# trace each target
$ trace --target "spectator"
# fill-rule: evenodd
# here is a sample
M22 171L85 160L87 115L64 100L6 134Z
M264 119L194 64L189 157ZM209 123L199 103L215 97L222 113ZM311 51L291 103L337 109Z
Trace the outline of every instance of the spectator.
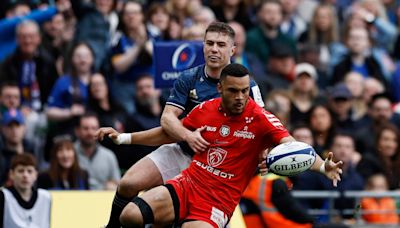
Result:
M158 37L163 40L165 39L170 21L170 15L167 10L164 4L157 2L152 2L147 11L146 21L147 21L146 25L147 29L152 37Z
M176 16L172 15L171 15L170 19L166 33L165 38L166 41L176 40L180 40L182 39L182 35L183 27L179 22L178 18Z
M22 105L28 107L34 111L40 111L46 103L51 90L57 77L57 73L54 62L49 54L41 48L39 48L41 41L38 23L27 20L18 25L16 33L17 33L17 42L18 46L17 50L2 63L0 73L0 81L14 81L20 86Z
M272 173L268 173L266 177L264 177L257 175L253 177L243 194L240 204L240 208L247 208L246 200L248 200L258 207L262 216L262 223L266 224L253 224L248 221L246 212L244 215L244 219L247 227L274 227L281 226L295 228L311 228L315 218L308 214L295 198L291 195L289 190L293 185L288 177L281 177Z
M11 109L4 113L3 114L2 121L1 134L3 145L0 149L2 155L4 159L4 166L0 167L3 171L3 173L6 173L10 167L11 160L15 155L20 154L29 153L34 154L34 149L32 143L24 138L26 130L23 114L17 109ZM6 180L7 176L2 176L0 180L0 185Z
M59 136L58 138L54 138L55 142L51 152L51 157L50 166L47 171L41 173L38 178L38 187L40 188L56 190L89 190L89 180L88 173L84 170L80 168L76 151L71 140L69 136Z
M389 88L388 83L384 75L380 65L377 59L371 54L372 50L371 40L368 33L367 29L363 28L351 28L345 36L346 45L349 49L349 53L336 65L334 67L331 80L331 84L335 84L344 80L344 77L348 72L353 71L357 72L363 75L364 78L372 77L378 79L386 87L384 88Z
M383 224L387 225L391 224L393 225L398 224L399 220L397 213L396 203L395 199L390 197L376 198L370 197L366 197L361 199L361 206L363 214L362 216L365 221L369 224ZM378 173L369 177L366 182L366 186L365 190L369 191L378 192L384 192L389 190L388 182L384 174Z
M269 60L267 64L266 75L254 75L255 79L259 86L263 96L267 96L269 92L275 89L287 89L292 83L295 77L295 70L296 64L295 55L292 49L286 45L282 43L277 43L269 49ZM248 42L252 42L249 39Z
M50 53L56 64L58 74L63 75L65 67L64 59L67 59L67 51L70 47L72 42L72 37L69 36L68 31L67 23L65 17L63 13L59 13L54 15L50 21L44 23L42 27L43 28L42 37L42 47Z
M211 23L216 21L215 15L213 11L208 7L207 6L203 6L198 10L193 13L193 20L194 24L199 24L206 28Z
M298 14L298 8L300 1L301 0L280 0L281 4L282 4L283 16L283 20L281 25L280 28L282 32L290 37L296 41L299 37L306 29L307 24L306 23Z
M136 93L135 98L136 110L135 114L128 117L126 121L125 131L132 132L142 131L145 130L160 126L160 119L165 103L164 99L162 98L159 90L154 87L154 80L151 75L144 75L139 77L135 86ZM149 153L156 149L157 147L146 146L142 145L117 145L108 140L105 141L107 147L114 151L119 151L116 154L121 170L127 170L134 164ZM110 125L101 125L104 126L112 126Z
M348 87L343 83L339 83L330 89L329 94L329 106L334 115L335 121L336 126L338 131L344 131L349 133L353 133L361 127L359 122L352 118L353 114L352 106L353 98L352 94Z
M16 40L16 36L15 31L18 24L25 20L31 20L41 23L49 20L57 13L57 9L54 7L49 7L45 9L40 9L31 11L28 5L24 1L20 1L15 3L9 10L6 18L0 20L0 32L2 35L0 38L0 61L2 61L11 54L13 53L17 45Z
M235 52L231 59L232 62L241 64L248 68L252 75L258 75L256 76L261 77L265 76L265 71L263 63L254 55L253 54L246 51L245 52L246 40L246 32L243 26L237 22L233 21L228 23L232 28L235 32L235 37L234 41L236 46Z
M197 10L201 7L196 8L193 4L196 4L195 1L183 0L167 0L165 1L166 7L170 15L175 15L178 19L179 24L180 24L185 28L189 27L193 25L192 16L195 10Z
M398 128L391 124L387 123L380 126L376 132L375 145L375 150L370 153L364 155L357 168L364 177L366 179L377 173L383 173L388 181L389 187L391 190L400 188L400 171L398 168L400 164L400 156L399 149L400 151L399 143L400 137Z
M335 189L331 184L332 183L327 182L323 176L315 172L307 171L297 176L298 179L294 188L297 190L336 190L340 192L351 190L362 190L364 187L364 182L362 176L357 171L355 167L355 163L360 156L355 150L355 146L353 138L349 135L344 133L337 133L332 139L331 151L334 153L335 159L339 159L343 161L343 173L341 177L341 181ZM342 197L336 199L334 204L335 208L341 210L341 212L345 209L352 209L356 206L354 200ZM315 207L319 208L323 207L322 202L310 201L304 201L309 203L308 205L313 208ZM351 219L352 215L341 214L339 219Z
M291 107L290 102L290 98L289 93L285 90L278 89L276 90L272 90L265 98L265 108L278 117L278 118L284 125L289 127L290 115L290 109Z
M362 0L353 4L352 15L361 19L364 20L374 42L378 47L390 52L393 50L393 46L395 42L397 33L397 29L395 25L390 22L383 5L382 1L372 0Z
M311 64L305 63L301 63L296 65L295 70L295 78L293 82L290 87L289 92L291 101L290 114L290 121L291 125L295 124L298 122L303 122L304 120L309 118L309 112L314 104L323 102L322 97L319 96L319 91L316 82L318 80L318 76L315 68Z
M334 117L332 113L326 105L322 104L316 104L310 109L309 125L313 133L314 143L314 148L317 153L322 157L324 157L328 150L331 146L332 140L336 132L336 127L334 121Z
M45 131L47 124L45 116L41 113L34 112L30 110L31 109L21 105L20 101L21 95L18 85L14 82L10 81L11 82L5 82L1 85L0 90L0 120L2 113L12 110L20 109L21 112L24 118L25 132L25 140L32 143L31 152L35 152L35 155L38 160L39 166L40 168L45 165L44 161L43 148L45 141Z
M355 120L359 120L366 115L367 109L367 104L364 100L363 98L363 94L365 90L365 83L364 79L360 73L354 72L351 71L345 75L344 82L347 87L350 91L352 95L353 100L352 105L352 119Z
M317 6L315 10L311 21L307 29L299 38L299 42L300 46L309 45L316 45L319 51L318 54L318 69L322 71L325 74L329 74L333 66L339 62L339 58L346 52L345 47L340 42L339 25L335 8L330 4L322 3Z
M20 107L20 100L21 96L19 88L17 84L12 82L3 82L0 88L0 112L2 113L10 109L16 109Z
M279 28L280 28L283 19L282 6L278 0L270 0L266 1L262 1L257 8L257 17L260 25L248 31L247 36L246 51L255 54L263 63L268 64L271 50L272 47L276 46L276 43L281 43L287 48L291 50L290 52L295 56L297 55L297 50L295 41L288 36L282 33Z
M36 160L31 154L21 154L14 157L11 163L10 176L12 181L12 185L6 188L2 188L0 191L0 223L2 227L35 227L48 228L50 227L51 207L51 195L47 190L33 188L37 178L37 165Z
M74 146L78 154L79 161L82 168L88 171L89 175L89 188L93 190L114 190L117 188L119 180L121 176L116 157L115 156L112 151L98 144L95 138L95 134L99 127L99 122L96 115L88 113L80 117L79 124L76 128L75 132L77 139Z
M215 3L211 5L211 9L214 11L216 19L219 21L229 23L234 21L240 24L247 31L253 27L254 25L251 19L250 10L248 3L244 0L218 0L213 2Z
M379 129L381 125L387 122L393 123L398 129L400 126L400 113L395 113L392 109L392 104L390 99L387 94L381 93L373 96L368 106L367 114L360 122L361 128L355 133L355 137L357 141L357 150L363 153L374 152L376 145L374 140L371 140L371 137L375 138L377 130Z
M314 145L314 141L311 129L309 128L307 124L303 123L299 123L292 127L291 131L291 135L298 141L306 143L310 145Z
M122 8L120 26L122 34L116 45L112 47L112 55L111 59L112 65L115 71L115 77L113 80L113 94L129 114L133 114L135 110L134 97L135 94L134 87L135 80L142 74L152 74L152 56L153 52L152 47L152 39L147 32L141 5L137 2L127 1Z
M77 18L77 22L75 36L75 42L87 42L94 51L95 61L95 70L99 70L106 62L106 56L108 49L110 46L110 42L114 36L118 25L118 17L114 10L116 4L116 0L94 0L93 3L82 0L71 0L72 8L74 13Z
M378 80L374 78L368 78L364 79L364 84L363 99L366 104L369 104L371 100L374 95L386 92L384 85Z
M127 116L124 110L114 99L111 95L110 89L104 76L100 73L96 73L91 76L89 84L89 91L88 104L87 109L97 114L99 119L100 126L110 126L116 129L123 131L125 128L126 120Z
M58 79L53 88L48 100L48 108L46 112L49 120L61 123L66 121L71 124L70 120L77 116L82 115L85 111L85 107L88 97L88 86L90 78L91 77L94 65L94 55L89 45L85 43L77 43L71 50L70 58L71 66L70 73L63 76ZM65 130L66 125L57 130L60 131ZM61 134L67 132L58 132Z

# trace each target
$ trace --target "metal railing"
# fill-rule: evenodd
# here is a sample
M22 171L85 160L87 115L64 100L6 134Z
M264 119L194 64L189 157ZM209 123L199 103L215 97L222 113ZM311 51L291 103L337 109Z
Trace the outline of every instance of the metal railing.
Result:
M342 192L336 191L296 191L292 191L292 195L296 198L301 199L328 199L328 209L309 209L308 211L310 215L327 215L329 220L332 221L333 216L338 214L340 212L334 208L335 199L343 197L355 200L355 205L360 205L361 199L366 197L373 198L377 198L390 197L396 199L400 199L400 191L386 191L382 192L368 191L346 191ZM344 209L341 214L350 215L354 214L356 220L356 224L360 225L363 223L362 216L363 214L374 213L388 213L393 211L388 211L364 210L358 206L353 209ZM397 210L397 214L400 214L400 210Z

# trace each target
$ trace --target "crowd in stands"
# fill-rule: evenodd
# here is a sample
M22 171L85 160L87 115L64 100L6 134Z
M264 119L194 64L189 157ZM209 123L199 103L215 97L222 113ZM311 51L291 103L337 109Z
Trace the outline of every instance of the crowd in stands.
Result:
M342 179L336 190L400 190L400 1L394 0L149 0L4 0L0 7L0 124L1 128L0 147L0 186L9 186L12 182L9 177L12 158L18 154L30 153L37 159L39 172L37 186L48 189L115 189L122 174L133 164L155 148L145 146L133 145L116 145L109 139L99 142L94 139L95 132L101 127L110 126L120 132L131 132L149 129L160 125L160 117L169 91L155 88L154 79L153 43L160 41L189 40L203 40L206 26L213 21L227 22L236 32L235 43L237 47L231 61L245 65L259 86L267 109L278 117L297 139L313 145L319 155L324 158L330 150L336 158L344 162ZM322 175L307 171L291 180L295 190L334 190L333 186ZM396 210L396 204L390 197L377 200L366 198L361 203L366 208ZM398 217L391 214L388 220L376 214L365 215L364 220L372 223L399 222ZM334 205L341 210L357 207L353 201L339 197ZM327 202L304 200L301 205L310 208L325 208ZM339 221L351 221L352 216L338 214Z

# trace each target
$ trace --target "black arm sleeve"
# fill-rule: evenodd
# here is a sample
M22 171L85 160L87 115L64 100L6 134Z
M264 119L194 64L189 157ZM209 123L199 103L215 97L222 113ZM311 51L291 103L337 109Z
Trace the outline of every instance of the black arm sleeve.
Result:
M0 228L3 228L3 224L4 210L4 194L2 190L0 190Z
M284 217L297 223L314 223L314 218L308 214L307 214L305 209L293 198L288 189L285 182L280 179L278 179L273 182L272 191L271 201L276 208Z

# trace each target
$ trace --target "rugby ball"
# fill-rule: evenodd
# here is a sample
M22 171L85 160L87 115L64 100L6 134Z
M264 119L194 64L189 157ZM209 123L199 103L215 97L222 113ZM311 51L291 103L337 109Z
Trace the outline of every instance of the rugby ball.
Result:
M295 141L292 142L284 143L277 146L272 149L268 154L267 158L267 162L268 171L282 176L291 176L296 175L304 171L309 169L314 163L316 159L316 153L313 147L303 142Z

